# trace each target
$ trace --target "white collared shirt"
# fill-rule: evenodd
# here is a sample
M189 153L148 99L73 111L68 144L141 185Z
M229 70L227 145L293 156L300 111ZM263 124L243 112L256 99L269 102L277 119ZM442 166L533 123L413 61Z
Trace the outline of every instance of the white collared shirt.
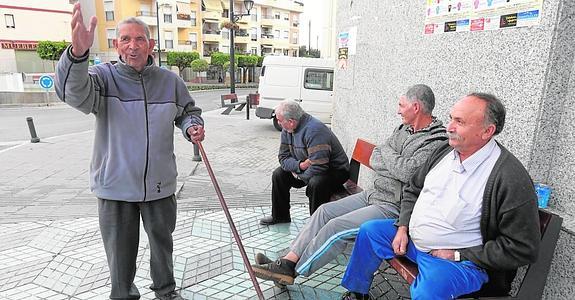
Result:
M453 150L449 153L435 166L430 170L425 179L423 188L414 206L409 225L409 234L417 249L426 252L436 249L458 249L476 246L482 244L480 225L481 211L484 191L489 176L495 164L501 153L501 149L492 138L486 145L462 162L458 152Z

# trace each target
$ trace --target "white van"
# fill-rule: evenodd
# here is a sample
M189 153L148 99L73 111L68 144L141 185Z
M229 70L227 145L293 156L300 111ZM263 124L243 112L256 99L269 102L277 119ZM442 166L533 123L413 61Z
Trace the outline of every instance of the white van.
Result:
M294 57L282 56L266 56L263 61L261 75L259 79L259 83L258 92L260 97L258 106L256 110L256 114L259 118L272 119L275 128L281 130L280 126L277 122L274 111L279 102L287 99L297 101L306 112L326 123L331 123L331 117L333 109L333 88L334 62L327 59Z

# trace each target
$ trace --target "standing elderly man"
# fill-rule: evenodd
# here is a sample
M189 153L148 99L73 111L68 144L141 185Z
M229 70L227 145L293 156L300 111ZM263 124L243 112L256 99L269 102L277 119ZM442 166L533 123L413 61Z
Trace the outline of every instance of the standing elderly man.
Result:
M539 221L536 195L529 175L519 160L492 137L502 131L505 120L505 108L499 100L491 94L473 93L458 101L451 110L448 131L449 142L439 147L412 177L404 190L399 220L376 220L365 223L361 226L350 261L341 284L349 290L342 299L369 299L368 293L374 274L382 261L401 254L418 264L419 273L411 287L412 299L451 299L480 290L484 284L489 285L489 290L497 293L508 292L518 267L534 262L537 257L540 240Z
M273 262L260 252L256 256L256 264L252 267L258 277L275 281L280 284L293 284L294 278L298 275L308 276L328 263L345 249L348 243L352 241L363 222L374 219L398 218L400 199L402 188L414 172L447 137L442 122L433 117L432 113L435 105L435 97L430 87L422 84L413 85L399 100L398 113L402 119L402 123L385 142L375 148L369 162L377 174L373 188L334 202L323 205L314 213L293 242L287 255Z
M108 261L112 287L109 299L139 299L140 295L134 283L139 240L140 216L149 239L150 253L150 272L153 283L150 287L159 299L182 299L175 291L172 256L173 248L172 234L175 228L177 209L175 195L177 174L173 142L174 123L181 129L185 138L193 142L201 141L204 137L203 121L200 108L196 107L183 81L171 72L154 66L152 55L154 41L150 39L148 25L135 18L128 18L117 25L117 36L114 45L119 55L119 62L115 64L104 64L88 67L89 49L93 43L97 18L91 17L89 29L83 24L80 4L76 3L73 9L72 26L72 45L66 49L58 64L56 75L56 92L62 101L86 114L93 113L96 119L96 129L91 168L91 190L97 195L100 229Z
M260 220L260 224L265 225L291 222L290 211L290 191L292 187L299 188L306 186L306 194L309 200L310 215L314 213L319 206L329 201L330 196L349 178L349 164L347 155L336 136L326 125L307 113L295 101L287 100L281 102L275 110L276 118L282 128L280 146L278 155L280 166L272 174L272 216L266 217Z

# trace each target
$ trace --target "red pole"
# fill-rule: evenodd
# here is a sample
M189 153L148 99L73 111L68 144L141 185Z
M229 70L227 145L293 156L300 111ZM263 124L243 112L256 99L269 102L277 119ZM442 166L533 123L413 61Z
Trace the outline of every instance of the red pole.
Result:
M244 248L239 235L237 231L222 193L216 178L214 174L201 142L197 142L198 147L216 192L223 210L225 214L235 240L237 244L241 254L243 260L259 299L264 300L263 294L260 288Z

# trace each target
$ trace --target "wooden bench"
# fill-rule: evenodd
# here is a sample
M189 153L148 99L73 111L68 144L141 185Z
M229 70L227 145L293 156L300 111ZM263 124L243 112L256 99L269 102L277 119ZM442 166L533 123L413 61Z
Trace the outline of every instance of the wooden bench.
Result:
M240 111L246 106L247 102L245 101L238 101L238 98L236 93L232 94L221 95L221 106L222 108L226 108L221 114L229 115L231 111L234 107L236 111ZM237 108L235 107L238 106Z
M338 200L350 195L361 192L363 189L357 185L361 165L363 165L371 169L372 169L369 163L371 155L375 145L365 140L361 139L357 139L352 155L350 162L350 177L346 183L344 183L344 190L340 191L336 193L331 196L330 201Z
M541 243L538 258L536 262L529 265L515 297L511 297L508 295L500 295L496 297L491 296L486 298L482 295L493 295L491 291L484 289L469 295L464 296L461 298L506 299L541 299L557 242L561 228L562 218L556 215L540 209L539 216L541 235ZM352 194L362 191L362 188L357 185L361 164L371 169L369 161L375 145L367 141L361 139L357 139L350 163L350 178L344 185L344 190L331 196L331 200L337 200ZM398 274L410 284L414 281L418 273L417 265L405 257L395 257L387 261L390 266L397 271Z

